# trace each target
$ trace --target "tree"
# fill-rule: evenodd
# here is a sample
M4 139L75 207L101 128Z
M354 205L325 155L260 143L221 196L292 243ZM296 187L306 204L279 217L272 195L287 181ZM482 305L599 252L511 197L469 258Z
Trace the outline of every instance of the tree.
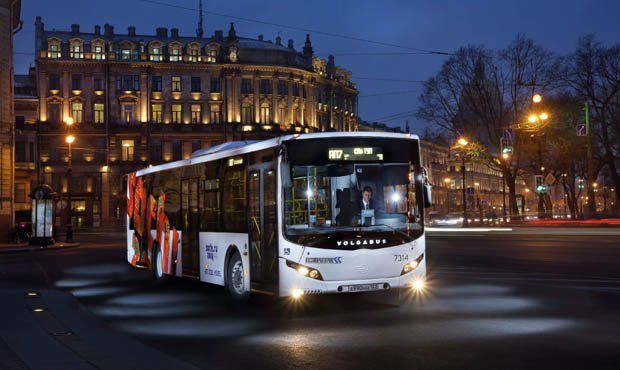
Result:
M513 155L507 160L502 158L500 151L501 140L505 129L516 128L525 121L530 105L532 95L543 90L548 86L552 61L550 53L538 46L531 39L519 34L505 49L496 52L486 49L482 46L468 46L460 49L444 63L439 73L424 83L424 90L419 99L421 103L417 116L456 135L464 135L488 147L488 165L502 172L509 190L510 213L514 219L518 214L515 181L522 167L521 145L529 139L529 135L516 134L513 144Z
M592 134L593 154L600 156L602 163L606 166L616 189L620 189L620 44L607 47L596 41L593 36L587 36L579 39L575 52L559 59L556 66L558 80L562 82L562 86L579 98L582 102L586 102L590 105ZM596 171L588 180L589 213L594 215L596 208L596 203L593 184L596 180ZM620 203L620 194L616 191L616 204Z

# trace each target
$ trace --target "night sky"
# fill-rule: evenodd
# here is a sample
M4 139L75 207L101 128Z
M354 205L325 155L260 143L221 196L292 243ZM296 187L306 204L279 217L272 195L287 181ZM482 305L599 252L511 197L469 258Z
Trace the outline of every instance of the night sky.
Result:
M274 40L279 33L283 40L294 39L296 49L300 52L307 32L284 27L292 26L421 49L451 52L466 44L482 44L489 48L502 48L518 33L524 33L555 53L572 52L579 36L594 33L598 40L608 45L617 43L620 35L620 0L567 0L547 1L523 0L501 1L484 0L422 1L392 0L375 1L361 0L300 1L266 0L204 0L205 10L245 18L280 24L281 26L261 24L209 14L205 15L205 36L211 36L216 29L228 30L230 22L234 20L238 36L256 38L258 34L264 34L266 40ZM422 84L416 81L427 79L437 72L447 56L422 54L403 54L415 52L410 49L391 47L310 33L315 53L324 58L331 54L335 55L336 64L351 70L360 91L359 112L363 119L372 120L402 112L415 111ZM34 63L34 22L37 15L42 16L46 29L68 30L73 22L81 25L81 31L93 32L94 25L109 23L115 27L115 33L127 33L127 26L137 26L137 34L155 34L155 27L179 28L181 36L195 35L197 12L153 4L139 0L111 0L101 1L69 0L22 0L23 30L15 36L15 69L18 74L26 73L29 65ZM198 0L157 0L161 2L197 9ZM425 123L412 116L408 119L414 132L420 131ZM390 125L404 127L405 118L385 121ZM371 79L393 79L406 81L379 81ZM360 55L365 53L383 53L383 55Z

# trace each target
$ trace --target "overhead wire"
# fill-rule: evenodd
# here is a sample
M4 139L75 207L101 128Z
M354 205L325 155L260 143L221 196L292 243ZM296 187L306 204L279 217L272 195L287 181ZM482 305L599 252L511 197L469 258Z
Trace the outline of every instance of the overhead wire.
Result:
M374 40L367 39L359 37L340 34L328 32L312 29L266 21L216 12L203 10L203 13L226 18L261 24L301 31L326 36L345 39L354 41L358 41L378 45L392 47L419 52L425 54L440 55L445 56L454 54L447 52L413 47ZM138 1L151 4L186 10L194 12L199 12L199 9L153 0L138 0Z

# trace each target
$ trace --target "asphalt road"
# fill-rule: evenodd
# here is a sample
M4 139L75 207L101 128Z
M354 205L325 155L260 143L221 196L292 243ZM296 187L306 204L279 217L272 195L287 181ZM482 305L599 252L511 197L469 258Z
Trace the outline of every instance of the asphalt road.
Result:
M0 255L0 288L41 287L62 289L75 295L85 308L117 330L197 367L231 369L249 368L254 369L379 369L411 368L416 369L619 369L620 358L620 235L548 235L545 231L496 233L436 233L428 237L427 250L430 288L426 294L412 297L401 305L387 295L347 295L308 297L298 304L261 296L244 305L232 302L222 289L191 281L174 280L163 284L153 284L147 271L130 269L124 262L125 252L122 237L111 235L80 235L82 247L71 250Z

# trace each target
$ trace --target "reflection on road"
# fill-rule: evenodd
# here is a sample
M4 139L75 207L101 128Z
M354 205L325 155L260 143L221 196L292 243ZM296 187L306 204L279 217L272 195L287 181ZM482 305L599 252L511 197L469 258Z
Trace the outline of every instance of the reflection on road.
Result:
M150 283L150 272L135 270L123 264L107 264L68 269L62 279L56 282L57 287L69 290L93 312L106 320L118 329L135 335L156 338L235 338L243 345L276 346L286 350L301 346L324 347L363 347L375 345L378 337L383 345L405 346L418 343L447 342L459 342L471 339L481 340L575 329L580 326L580 320L545 313L545 303L539 297L511 286L493 283L450 282L448 278L436 277L427 295L406 299L400 306L392 304L388 295L351 295L304 297L304 302L294 305L287 301L261 297L247 304L235 303L219 288L192 281L175 280L162 284Z

